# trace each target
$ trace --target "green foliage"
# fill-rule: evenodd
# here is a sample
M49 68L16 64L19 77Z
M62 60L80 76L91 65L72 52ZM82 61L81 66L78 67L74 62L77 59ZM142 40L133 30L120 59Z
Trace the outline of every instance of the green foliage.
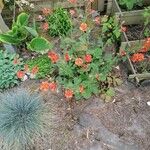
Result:
M52 36L56 36L67 35L67 34L72 27L72 23L68 13L67 11L61 8L56 8L58 9L54 10L54 12L47 17L47 21L49 25L49 34Z
M144 20L144 25L145 27L144 34L146 37L150 37L150 6L146 8L145 9L143 14Z
M36 73L36 78L41 79L39 78L44 78L51 73L52 69L52 65L50 59L47 57L49 56L43 55L36 58L34 58L32 59L27 61L26 63L29 67L30 71L31 69L32 71L33 67L37 66L39 69L37 75Z
M143 4L143 0L119 0L119 4L124 7L128 10L132 10L134 7L138 6L142 6Z
M39 37L38 33L37 33L35 25L32 26L34 27L29 27L29 15L25 13L21 13L17 18L16 22L13 23L12 28L12 29L8 31L8 32L4 34L0 34L0 41L5 43L9 43L12 44L17 45L17 46L27 42L28 48L33 51L35 51L39 53L46 53L50 48L51 50L52 46L49 41L48 41L44 38L43 37Z
M108 44L112 44L117 42L120 41L121 36L121 32L120 30L121 28L119 22L115 17L110 17L106 16L102 18L102 34L103 42Z
M29 15L25 13L21 13L17 18L16 22L13 23L12 28L11 30L4 34L0 34L0 40L1 42L15 44L15 45L19 44L25 40L28 36L28 33L26 29L25 30L25 26L27 26L29 22Z
M20 59L18 55L10 53L9 53L6 51L4 51L0 50L0 89L2 90L6 89L10 87L12 87L18 84L19 81L16 74L17 74L18 71L22 69L23 65L22 59ZM16 59L18 62L16 65L14 62Z
M41 97L36 93L30 93L28 90L24 89L17 89L19 90L12 91L8 93L7 92L1 95L0 96L0 136L3 140L4 150L9 150L7 149L16 150L25 150L30 146L32 145L35 139L43 134L45 129L44 127L46 122L45 115L46 113L44 104Z
M37 37L33 39L32 39L30 43L28 45L28 49L33 50L31 51L35 51L42 54L47 53L52 47L53 46L49 43L50 42L45 39L46 38L41 37Z
M106 56L102 48L102 42L100 45L94 46L96 45L91 45L90 41L87 40L86 36L83 36L79 38L79 40L74 39L74 41L72 38L72 42L68 43L68 40L62 39L62 48L64 51L64 55L56 64L58 70L58 74L56 79L60 85L61 85L66 89L72 89L74 93L75 98L78 100L83 98L87 99L91 97L93 94L97 94L101 93L104 89L99 86L106 81L108 75L111 71L113 66L114 66L117 61L117 57L112 56L111 54ZM79 57L82 61L82 65L80 66L77 65L76 62ZM65 56L66 58L66 52L69 56L70 60L66 62ZM90 56L90 58L88 63L85 59L86 55ZM84 91L80 91L81 86L83 86ZM106 85L105 92L107 89L107 83Z

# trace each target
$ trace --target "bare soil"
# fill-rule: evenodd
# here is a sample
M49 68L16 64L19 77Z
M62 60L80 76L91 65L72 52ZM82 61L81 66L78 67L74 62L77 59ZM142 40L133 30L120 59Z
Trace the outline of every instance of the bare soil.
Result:
M50 131L48 131L44 138L37 142L35 150L150 150L150 106L147 105L147 101L150 101L150 86L136 88L131 84L125 81L123 85L116 88L116 95L113 100L114 101L109 103L105 103L98 97L94 97L86 101L84 100L77 102L72 102L70 105L63 97L61 92L54 94L50 92L42 92L43 99L49 106L51 125ZM33 91L37 89L39 85L39 81L33 81L25 81L20 87L28 88Z

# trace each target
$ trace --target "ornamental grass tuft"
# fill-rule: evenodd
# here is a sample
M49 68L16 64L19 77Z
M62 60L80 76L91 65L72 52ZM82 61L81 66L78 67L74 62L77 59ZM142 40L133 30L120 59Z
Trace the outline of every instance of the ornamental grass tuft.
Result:
M45 118L47 113L45 107L45 105L40 95L36 93L30 93L30 91L25 89L17 89L19 90L4 93L0 95L0 137L2 141L3 149L6 150L25 150L32 146L33 146L35 139L44 135L46 128L45 129L46 124L46 120Z

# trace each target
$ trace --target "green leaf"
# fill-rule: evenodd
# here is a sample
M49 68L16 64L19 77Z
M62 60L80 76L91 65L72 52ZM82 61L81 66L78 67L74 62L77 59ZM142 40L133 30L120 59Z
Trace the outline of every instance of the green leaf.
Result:
M17 18L16 24L19 26L26 26L28 24L29 16L29 15L25 13L21 13Z
M17 39L10 35L6 34L0 34L0 41L6 43L17 44L21 41Z
M33 39L32 40L31 42L27 44L28 48L29 49L36 52L41 53L43 54L48 52L52 47L52 43L51 45L50 42L44 38L42 37L37 37Z
M37 37L38 35L37 31L36 30L36 29L26 26L25 27L25 28L32 36Z

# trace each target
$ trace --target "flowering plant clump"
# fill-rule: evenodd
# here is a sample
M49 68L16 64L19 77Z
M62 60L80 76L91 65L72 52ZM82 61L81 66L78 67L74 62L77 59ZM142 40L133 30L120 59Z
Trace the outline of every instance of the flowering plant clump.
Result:
M130 60L131 58L132 63L133 62L136 69L139 73L145 72L149 72L150 71L149 67L150 67L149 59L150 43L150 38L147 38L144 43L142 47L143 48L141 48L133 54L132 53Z
M101 94L107 94L112 97L114 93L112 89L109 90L110 87L108 83L107 77L110 76L110 72L111 72L113 67L117 61L117 57L110 54L106 55L103 46L102 38L98 37L96 41L91 39L91 33L96 26L100 25L101 18L98 15L95 19L91 19L87 16L89 16L93 10L88 10L87 9L88 13L82 13L82 17L80 11L71 8L69 12L74 17L79 21L76 21L74 27L69 35L65 37L60 38L60 49L61 53L58 54L55 50L48 51L48 56L52 63L53 68L56 76L51 76L50 81L46 81L42 82L40 86L40 90L45 91L51 90L53 92L57 92L59 87L62 87L63 92L66 99L70 99L74 97L76 100L83 99L87 99L94 95ZM78 1L68 1L71 3L75 3ZM89 1L89 5L94 1Z

